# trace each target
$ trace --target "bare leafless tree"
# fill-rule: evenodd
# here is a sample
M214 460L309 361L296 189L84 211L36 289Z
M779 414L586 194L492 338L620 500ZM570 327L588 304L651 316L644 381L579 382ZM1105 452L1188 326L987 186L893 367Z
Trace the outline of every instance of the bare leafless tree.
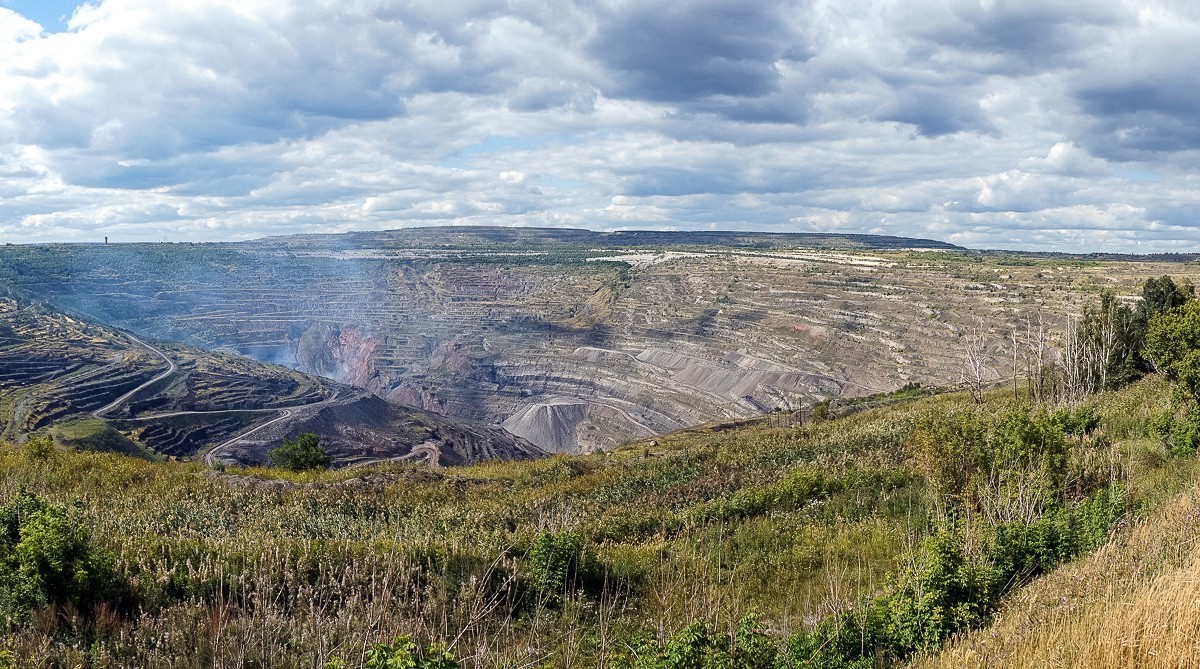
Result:
M1095 378L1097 389L1105 388L1108 384L1108 376L1111 365L1117 354L1118 342L1118 334L1116 320L1111 310L1102 310L1097 323L1094 343L1095 349L1093 356L1095 360Z
M1049 334L1043 310L1039 307L1034 313L1026 315L1024 325L1025 366L1027 378L1027 389L1029 401L1039 403L1047 401L1047 386L1051 385L1050 392L1053 390L1050 377L1050 349Z
M1063 385L1062 399L1068 402L1076 402L1089 393L1096 385L1096 348L1090 345L1081 327L1080 317L1068 314L1065 327L1061 363L1063 371L1062 385Z
M1018 381L1019 361L1018 356L1021 348L1020 344L1018 327L1014 324L1010 332L1010 337L1012 357L1011 374L1012 372L1012 391L1014 400L1018 399Z
M961 381L969 390L973 399L977 403L983 403L983 392L986 369L985 361L986 357L987 339L985 327L982 318L977 318L976 324L967 330L963 338L963 351L964 357Z
M1093 334L1094 360L1096 367L1096 387L1091 390L1101 390L1110 387L1110 375L1129 354L1129 333L1132 329L1134 315L1131 309L1122 307L1110 292L1101 297L1099 310L1092 317L1095 331Z

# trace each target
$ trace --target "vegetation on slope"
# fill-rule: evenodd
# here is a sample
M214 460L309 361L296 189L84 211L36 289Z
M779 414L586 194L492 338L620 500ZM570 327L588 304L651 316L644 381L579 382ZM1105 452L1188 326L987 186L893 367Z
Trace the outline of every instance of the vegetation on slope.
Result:
M1200 597L1200 554L1195 547L1195 537L1200 530L1200 487L1192 486L1117 537L1095 555L1066 566L1013 596L1000 611L995 624L957 640L941 653L920 659L916 666L954 668L967 666L1018 667L1038 666L1106 668L1131 667L1188 667L1200 664L1200 649L1195 642L1200 630L1200 618L1195 609ZM1189 477L1196 476L1195 465L1187 464Z
M1153 379L1093 402L1096 425L1085 435L1052 433L1055 417L996 397L980 408L962 396L940 396L802 426L691 430L605 455L432 471L417 467L299 474L260 470L218 475L184 463L153 463L101 453L64 453L38 459L17 448L0 449L0 500L34 494L87 530L97 550L113 555L113 578L121 597L95 605L83 599L42 606L29 614L33 624L10 626L7 645L26 666L319 666L332 660L362 667L375 646L409 634L419 655L439 643L469 666L688 666L694 655L796 666L811 664L811 636L885 598L896 604L910 573L927 574L929 547L944 544L946 513L937 509L949 490L924 484L931 465L916 454L914 435L953 415L994 430L1025 417L1063 445L1062 512L1068 515L1113 482L1129 492L1118 501L1145 499L1170 456L1152 429L1164 385ZM1015 469L1036 480L1042 464Z
M1169 283L1147 284L1147 292L1157 289L1167 303L1158 316L1150 319L1145 330L1144 358L1154 364L1172 384L1170 394L1161 394L1157 415L1150 421L1146 441L1157 444L1161 452L1141 451L1141 457L1176 457L1155 481L1156 495L1143 495L1144 504L1182 487L1182 492L1124 532L1098 553L1059 571L1008 600L994 625L960 638L942 653L921 659L921 666L1077 666L1082 667L1195 666L1200 660L1195 640L1200 622L1194 610L1200 555L1194 547L1200 490L1196 477L1198 467L1194 458L1177 459L1195 452L1200 431L1200 303L1187 294L1172 291Z
M678 436L649 451L634 449L609 457L562 459L433 473L420 469L391 471L382 486L362 490L349 472L286 478L305 485L254 484L175 463L158 465L102 454L62 453L50 460L31 460L14 448L0 452L0 498L10 498L21 485L48 501L71 506L95 539L116 555L117 570L133 589L140 613L113 621L112 629L81 619L55 631L24 629L11 638L19 655L56 656L65 664L84 661L86 653L150 667L189 655L202 667L221 657L231 665L254 659L276 666L311 666L332 657L361 658L367 646L407 632L423 642L454 642L455 653L483 665L547 657L562 665L617 652L618 640L646 627L666 635L704 614L715 624L727 624L754 607L795 625L834 588L851 591L856 575L829 582L824 564L845 570L861 557L868 581L889 570L920 494L895 457L908 418L901 410L888 424L852 418L837 427ZM880 489L878 479L891 477L895 485ZM45 647L47 638L72 639Z
M134 456L155 458L155 454L137 444L111 426L106 420L87 418L60 423L51 430L54 440L69 448L83 450L116 452Z
M1196 666L1200 661L1200 649L1195 642L1200 621L1195 609L1200 572L1200 554L1194 540L1200 529L1200 465L1195 458L1176 458L1142 479L1144 487L1137 495L1147 511L1093 555L1067 565L1014 594L1001 608L994 624L956 639L942 652L922 657L914 664L921 667L955 667L972 666L1011 667L1045 666L1066 667ZM1135 438L1131 456L1142 459L1163 458L1168 450L1153 427ZM1114 405L1127 410L1134 408L1128 402Z

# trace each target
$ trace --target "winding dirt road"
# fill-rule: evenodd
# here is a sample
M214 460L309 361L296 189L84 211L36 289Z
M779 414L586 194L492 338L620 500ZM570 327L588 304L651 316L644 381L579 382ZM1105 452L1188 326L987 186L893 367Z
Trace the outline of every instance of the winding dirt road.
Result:
M329 398L309 404L281 409L267 409L254 411L272 411L277 410L281 412L279 416L258 425L214 447L202 456L202 460L208 466L214 466L215 459L222 452L233 445L259 431L291 417L294 411L325 405L337 399L339 393L335 391ZM190 413L223 413L228 411L214 411L212 412L187 412Z
M240 412L280 412L279 416L251 428L214 447L202 456L202 461L208 466L213 466L217 456L226 449L257 432L291 417L295 411L323 406L337 399L340 393L336 390L330 397L316 402L290 407L254 409L232 409L205 411L181 411L134 418L129 420L146 420L185 415L205 415ZM176 362L159 349L128 333L121 333L126 337L141 346L153 352L168 364L168 369L123 395L107 405L92 412L93 417L101 419L109 412L119 407L139 392L173 374L178 368Z
M121 333L131 340L156 354L168 364L167 370L123 395L111 403L92 412L92 416L99 419L109 412L117 408L137 393L174 373L177 369L176 363L169 357L158 349L128 333Z

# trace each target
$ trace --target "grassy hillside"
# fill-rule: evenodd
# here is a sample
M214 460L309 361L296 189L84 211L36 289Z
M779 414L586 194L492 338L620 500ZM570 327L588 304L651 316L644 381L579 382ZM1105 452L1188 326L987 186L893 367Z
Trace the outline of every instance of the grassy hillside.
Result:
M1200 599L1200 554L1194 540L1200 529L1200 487L1192 486L1114 538L1113 542L1094 555L1067 566L1016 594L1003 608L995 624L964 637L939 654L914 662L917 667L1188 667L1200 665L1200 648L1196 644L1200 623L1195 607ZM1193 477L1197 468L1190 462L1186 472Z
M50 431L55 441L75 450L113 452L153 459L157 459L157 455L147 449L143 448L118 431L105 421L98 419L81 419L58 424Z
M985 429L987 444L1000 444L1006 425L1035 426L1045 443L1062 444L1061 512L1047 507L1072 533L1077 509L1091 509L1096 492L1120 486L1119 514L1087 530L1102 539L1144 507L1187 485L1195 468L1191 460L1172 457L1152 428L1168 395L1163 382L1151 378L1118 392L1093 397L1090 410L1062 414L1095 418L1087 429L1050 430L1057 418L1014 404L1002 392L978 407L959 394L924 398L815 423L782 426L770 420L729 428L717 425L668 435L605 454L438 470L413 466L293 475L259 469L214 473L186 463L158 463L102 453L31 453L16 447L0 447L0 520L15 518L14 509L59 505L70 537L91 536L90 543L69 543L77 573L105 574L104 589L85 579L76 591L11 591L0 599L0 619L11 632L0 644L22 666L267 667L371 666L372 645L410 635L416 652L435 659L443 646L465 666L758 666L803 667L830 648L805 646L832 624L878 608L878 602L903 603L904 574L929 563L928 547L944 528L946 492L918 435L949 415ZM18 543L6 565L22 579L54 565L14 563L24 554ZM1042 464L1026 465L1005 471L1011 480L1037 481ZM867 666L907 652L882 646L855 666ZM981 519L995 500L975 499Z
M923 657L912 663L917 667L1072 667L1105 668L1130 667L1190 667L1200 665L1200 619L1196 608L1200 598L1200 550L1195 541L1200 529L1200 463L1189 458L1147 472L1143 494L1144 514L1116 533L1110 543L1092 555L1071 563L1017 592L1005 603L993 624L957 639L941 652ZM1148 450L1134 450L1142 457L1151 457Z

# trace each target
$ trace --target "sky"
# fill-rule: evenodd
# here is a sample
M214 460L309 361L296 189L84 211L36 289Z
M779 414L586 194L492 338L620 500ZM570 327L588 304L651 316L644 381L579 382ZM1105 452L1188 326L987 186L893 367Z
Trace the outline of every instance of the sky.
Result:
M421 225L496 225L624 229L874 233L938 239L970 247L1081 252L1200 252L1200 5L1189 0L722 0L291 0L91 0L0 0L0 242L223 241L293 233L385 229Z

